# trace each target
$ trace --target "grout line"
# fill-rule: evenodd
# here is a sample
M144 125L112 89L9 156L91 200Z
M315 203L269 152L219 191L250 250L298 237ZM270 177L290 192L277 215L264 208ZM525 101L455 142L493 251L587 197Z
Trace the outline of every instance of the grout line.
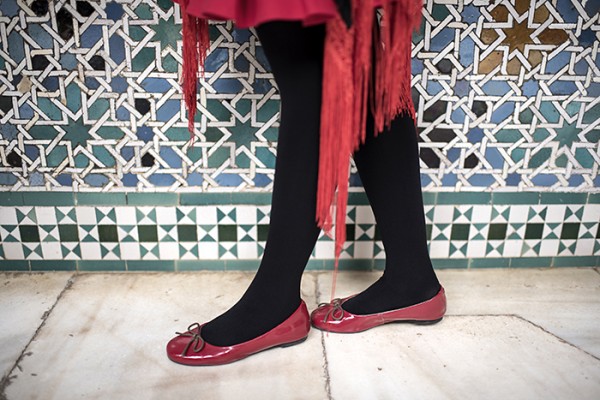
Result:
M327 396L327 400L333 400L331 393L331 384L330 380L329 367L327 355L324 332L320 330L321 340L322 352L324 364L323 365L323 369L325 377L325 389ZM318 305L320 301L321 294L319 286L319 278L320 274L318 273L314 275L315 293L315 300Z
M537 324L521 316L515 314L514 316L523 320L540 329L546 333L554 337L561 342L566 344L590 356L598 361L600 361L600 357L590 353L589 352L566 340L549 331L540 325Z
M15 369L20 369L19 364L23 359L24 357L29 355L27 350L31 344L36 338L45 324L51 313L63 296L66 291L70 289L74 282L74 278L78 275L74 273L67 281L66 285L57 297L54 303L42 316L42 322L36 330L29 341L25 346L23 350L9 371L0 381L0 400L6 400L7 398L5 391L10 384L14 376L11 376Z

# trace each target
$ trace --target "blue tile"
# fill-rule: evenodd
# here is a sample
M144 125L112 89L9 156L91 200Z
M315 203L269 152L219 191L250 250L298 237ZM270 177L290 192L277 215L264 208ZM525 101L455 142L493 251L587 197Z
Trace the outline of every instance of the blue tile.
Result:
M106 13L108 18L114 20L114 21L118 20L123 16L124 12L122 5L118 3L114 2L111 2L106 5L105 10Z
M174 182L175 184L175 178L170 174L162 174L155 172L155 173L151 175L148 179L148 181L154 185L159 186L171 186Z
M238 186L243 183L243 182L242 178L238 175L237 174L233 174L221 173L215 179L216 182L221 186Z
M118 93L124 93L126 92L129 85L128 84L126 79L122 77L118 76L112 78L111 83L111 87L113 92Z
M524 96L532 97L534 96L538 93L539 89L539 84L536 80L533 79L525 81L521 87Z
M210 72L216 72L220 68L226 63L227 63L229 59L228 50L223 48L216 48L207 55L205 62L205 71Z
M167 100L161 107L157 109L156 113L157 117L157 120L162 121L167 121L180 112L180 100Z
M504 166L505 162L504 158L497 147L486 147L485 156L486 161L488 161L494 169L500 169Z
M13 185L17 183L17 179L15 175L11 173L0 173L0 185L9 185L9 186Z
M495 81L491 80L482 86L482 90L484 91L486 95L491 96L489 95L496 96L503 96L509 91L513 89L505 82L499 81Z
M29 34L41 48L48 49L53 49L53 42L52 38L45 29L44 29L38 24L33 23L29 23L27 26L28 32Z
M102 26L91 24L86 29L81 32L80 37L80 43L81 43L80 47L87 48L92 48L98 43L98 39L102 37Z
M469 24L477 22L479 17L481 16L480 8L472 5L469 5L464 7L462 13L461 12L462 22ZM461 40L461 46L463 42Z
M18 132L16 126L12 124L8 123L0 125L0 133L5 140L14 140L17 136Z
M189 185L194 186L201 186L203 181L203 177L202 174L198 173L190 173L188 176L186 181L187 181Z
M569 64L572 52L561 52L557 54L552 58L548 60L546 66L545 73L550 74L557 73Z
M452 173L448 173L444 175L442 179L442 186L455 186L458 180L456 174Z
M182 160L180 156L171 148L169 147L161 147L159 154L162 159L168 164L170 168L181 168L182 164Z
M539 174L534 177L530 178L532 182L535 186L539 186L548 187L553 185L558 182L558 179L556 175L548 174Z
M129 187L135 187L139 181L139 180L136 174L130 173L125 173L127 174L123 174L122 182L124 186Z
M460 41L459 56L459 60L461 64L466 67L472 66L474 61L474 54L475 44L472 39L468 38L464 38L466 39Z
M172 86L166 79L158 78L147 78L142 81L141 86L148 92L163 93L169 90Z
M488 187L494 183L496 182L496 180L493 176L492 174L479 174L479 173L472 176L468 179L468 181L471 185L479 187Z
M511 174L507 174L506 181L506 185L509 186L518 186L518 185L521 181L521 175L518 173L509 173Z
M75 69L78 63L78 62L76 58L73 54L67 53L62 53L60 56L60 64L63 68L67 70L71 70Z
M443 28L440 32L431 38L430 46L430 50L433 51L438 52L446 48L449 44L453 42L455 34L455 30L450 28Z
M20 8L17 3L16 1L1 1L0 4L0 11L2 15L8 17L12 17L18 15Z
M104 186L104 185L108 183L108 177L104 175L98 174L89 174L84 178L84 182L91 186L98 187Z
M480 128L472 128L467 134L468 141L471 143L480 143L481 141L485 136L482 129Z
M118 35L112 35L109 39L109 46L111 59L116 63L120 63L125 60L125 50L124 41L122 37Z
M147 126L139 126L137 131L136 133L138 138L144 141L145 142L151 142L154 135L152 128Z
M496 123L500 123L504 121L513 114L515 109L514 107L514 103L508 102L503 104L499 107L493 110L491 118L491 122Z
M13 60L22 60L24 57L23 39L21 35L14 29L8 37L8 52ZM5 4L10 2L3 1L2 3Z

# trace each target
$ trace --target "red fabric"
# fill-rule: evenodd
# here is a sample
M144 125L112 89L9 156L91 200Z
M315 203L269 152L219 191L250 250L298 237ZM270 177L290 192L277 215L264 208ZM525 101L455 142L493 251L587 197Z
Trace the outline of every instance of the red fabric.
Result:
M321 118L320 146L316 220L327 236L334 239L333 230L335 225L335 259L332 300L334 296L339 257L345 238L345 223L348 192L348 178L351 155L365 139L367 106L371 108L375 121L375 136L390 124L396 115L406 113L416 119L411 93L411 46L412 32L420 26L423 0L352 0L352 25L349 30L339 15L334 0L173 0L181 5L183 25L183 61L182 86L188 114L189 128L193 144L193 122L196 109L197 71L202 70L209 44L207 19L233 20L238 28L255 26L270 20L301 20L306 26L318 23L327 23L326 30ZM376 34L374 83L370 80L372 67L371 48L372 34ZM383 16L379 28L375 30L373 8L383 6ZM368 105L369 92L372 100Z
M238 28L254 27L264 22L276 20L300 20L306 26L327 22L337 16L337 10L334 0L172 0L181 5L187 1L187 12L195 17L213 20L232 20ZM373 0L373 6L381 6L384 0Z

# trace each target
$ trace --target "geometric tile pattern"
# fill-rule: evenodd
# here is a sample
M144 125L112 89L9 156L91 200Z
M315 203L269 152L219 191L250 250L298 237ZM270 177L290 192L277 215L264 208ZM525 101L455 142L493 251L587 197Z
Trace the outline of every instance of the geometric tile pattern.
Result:
M0 259L9 260L256 260L262 256L269 227L269 206L241 205L224 206L168 206L162 207L134 206L32 206L0 207ZM425 205L427 236L431 258L440 259L600 256L600 204L503 205L476 204L472 205ZM347 239L341 259L384 260L385 254L370 205L349 206L346 224ZM311 259L327 259L332 257L333 241L321 233Z
M206 79L202 81L196 125L197 141L192 149L186 148L187 124L178 79L181 66L181 11L171 0L64 1L37 0L33 2L1 1L0 11L0 191L65 191L208 192L271 191L275 163L280 96L257 38L253 29L235 29L231 22L211 23L212 46L206 64ZM553 191L591 192L600 188L600 55L600 1L438 1L426 0L422 27L413 40L413 94L418 113L423 190L463 192L468 190ZM26 236L33 241L22 243L23 258L50 254L67 258L135 255L141 259L179 254L194 258L203 254L235 256L249 251L237 241L198 247L177 241L177 237L232 235L230 228L192 228L146 223L137 225L135 212L128 223L113 224L107 214L100 223L88 214L71 227L46 224L35 231L25 226L6 237ZM525 235L522 228L508 226L507 235ZM353 167L351 185L360 190L360 182ZM542 226L541 236L555 232L556 227ZM77 210L84 213L105 212L101 210Z

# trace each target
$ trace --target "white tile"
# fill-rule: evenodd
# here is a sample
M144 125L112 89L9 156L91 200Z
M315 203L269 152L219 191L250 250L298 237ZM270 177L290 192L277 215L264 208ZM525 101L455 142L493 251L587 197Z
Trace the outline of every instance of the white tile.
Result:
M486 250L488 246L487 241L485 240L473 240L467 242L467 257L485 257L486 255Z
M98 222L96 220L95 209L94 207L84 206L79 206L75 208L76 212L77 223L80 225L94 225Z
M118 225L136 225L137 223L135 208L130 206L128 207L115 207L116 210L117 222Z
M179 244L177 243L160 243L158 244L159 248L160 259L166 259L171 260L180 258L179 257Z
M208 225L217 224L217 217L216 206L197 206L197 224L202 225Z
M540 246L539 255L545 257L551 257L557 254L559 248L560 240L556 239L545 239L541 241Z
M596 222L600 221L600 205L598 204L587 204L584 209L584 211L582 217L582 222Z
M238 206L236 212L236 218L238 224L256 224L257 214L256 210L256 206Z
M0 224L5 225L17 225L18 223L16 215L16 208L14 207L0 207Z
M512 205L510 208L510 212L509 221L512 223L520 223L533 222L533 220L530 221L528 214L529 214L530 206L528 205ZM539 216L538 219L539 221Z
M157 222L159 225L162 224L169 225L173 224L177 224L176 208L172 207L164 207L156 207Z
M46 242L41 244L44 258L47 259L61 259L62 255L61 246L59 242Z
M555 205L546 205L547 209L546 215L544 219L545 223L560 223L565 222L566 214L565 212L568 206L566 205L561 205L557 204ZM577 217L577 221L579 221L579 217Z
M56 216L55 207L45 207L37 206L36 209L37 222L42 225L53 225L57 224Z
M141 258L140 251L140 244L137 242L133 242L129 243L119 243L120 251L123 259L132 260L138 260Z
M545 398L568 399L596 399L600 389L600 361L560 340L536 326L516 316L451 316L432 326L420 326L408 324L391 324L358 334L324 334L332 399L541 399Z
M241 259L256 259L257 257L257 246L255 242L238 242L237 244L237 248L238 258Z
M375 220L373 212L370 206L357 206L356 209L356 223L361 224L374 224Z
M38 273L32 274L6 273L0 274L0 319L2 327L0 331L0 375L4 376L8 374L16 361L41 324L44 315L54 304L58 296L65 287L72 274L68 273Z
M100 243L88 242L86 243L80 243L81 257L83 259L92 259L97 260L102 259L100 248Z
M253 274L235 273L205 273L125 274L97 274L81 275L55 308L37 338L28 349L32 354L24 358L6 390L8 399L24 399L38 396L42 387L46 399L104 398L117 399L172 399L183 398L218 399L326 399L321 340L318 331L311 331L308 341L293 347L268 350L232 364L214 367L190 367L172 363L166 356L165 345L170 338L193 322L204 322L227 310L243 294ZM309 277L304 280L302 293L311 310L314 306L314 280Z
M210 242L199 242L198 245L199 259L218 259L219 257L218 247L218 243Z
M434 218L433 220L435 224L449 223L453 223L454 206L450 205L438 205L435 209L434 214Z
M371 241L357 241L355 242L355 246L354 257L356 258L363 259L372 258L373 256L373 251L374 243Z
M476 205L471 207L473 207L473 211L471 215L471 220L466 222L479 223L489 223L491 219L492 212L492 205Z
M7 242L3 242L2 245L4 254L4 258L9 260L14 259L12 260L24 259L23 247L21 243Z

